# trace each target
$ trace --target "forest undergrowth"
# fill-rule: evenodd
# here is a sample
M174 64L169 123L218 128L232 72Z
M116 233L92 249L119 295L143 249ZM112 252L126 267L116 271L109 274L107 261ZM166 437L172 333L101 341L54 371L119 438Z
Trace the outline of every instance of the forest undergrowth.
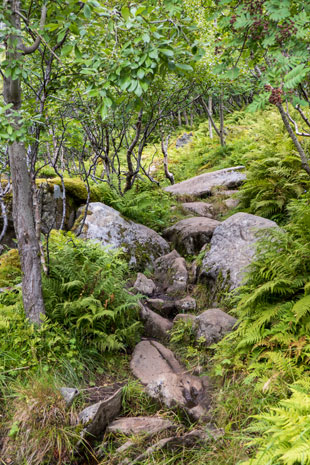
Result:
M310 389L309 359L310 355L310 200L308 176L300 169L300 162L276 112L270 108L264 112L248 113L241 111L228 115L225 123L228 131L226 147L219 147L217 139L209 139L207 122L202 122L194 128L192 142L179 149L174 148L176 138L190 128L183 128L173 136L169 150L169 166L177 182L207 171L245 164L248 179L240 189L238 211L244 211L275 220L281 227L259 243L257 257L250 270L247 283L233 295L225 295L221 305L239 320L238 328L218 344L207 349L193 338L189 326L182 322L175 326L171 340L172 347L190 369L202 367L202 373L212 375L214 386L212 421L224 431L224 437L209 445L175 452L156 452L151 460L140 464L165 465L169 464L252 465L305 465L310 463L309 427ZM147 397L129 372L128 361L132 349L139 338L141 327L138 316L137 298L126 291L131 273L120 252L109 253L98 246L86 244L72 234L56 232L51 235L49 247L49 275L44 278L43 285L46 308L45 320L38 331L26 321L23 313L20 286L21 274L17 251L12 249L0 257L0 285L7 290L0 294L0 406L3 413L0 417L0 438L6 455L0 458L5 465L7 456L20 465L29 464L73 464L77 463L74 455L79 433L73 421L79 405L75 403L68 411L58 394L58 386L67 384L83 388L94 385L99 379L105 383L117 381L126 383L123 409L124 415L144 415L160 411L166 416L172 415L182 428L183 416L161 408ZM131 191L121 196L103 186L95 186L101 200L119 211L126 217L160 231L185 215L174 198L144 180L139 180ZM143 156L155 165L155 176L163 187L168 184L162 169L162 157L150 145ZM108 444L111 458L116 444ZM98 462L106 465L110 458ZM224 217L219 206L219 218ZM45 415L35 415L39 411Z

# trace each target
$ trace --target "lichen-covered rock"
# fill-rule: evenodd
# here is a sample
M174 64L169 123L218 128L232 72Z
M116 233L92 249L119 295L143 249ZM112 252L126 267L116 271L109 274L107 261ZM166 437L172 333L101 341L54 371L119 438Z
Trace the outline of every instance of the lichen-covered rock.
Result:
M179 137L178 138L176 141L176 148L180 148L186 145L190 142L191 142L193 136L192 132L188 133L185 133Z
M137 277L137 278L133 286L136 291L144 295L148 296L152 296L156 288L156 286L154 282L143 274L138 272Z
M201 419L206 417L210 406L210 383L207 377L197 377L188 374L186 370L176 359L173 353L161 344L155 341L142 341L135 348L130 365L134 375L146 386L146 391L150 396L159 400L164 403L167 407L181 407L187 412L189 416L196 420Z
M237 187L245 181L246 177L243 166L238 166L236 167L228 168L212 172L205 173L195 177L165 188L165 191L177 195L188 195L198 197L202 197L211 194L214 187L219 186L223 186L229 189Z
M257 216L245 213L236 213L223 222L215 229L210 245L210 249L206 254L203 260L202 265L201 278L207 280L210 286L218 289L222 287L228 288L232 290L239 286L244 278L246 270L252 261L255 253L255 245L260 236L268 233L268 229L277 227L276 223L270 220Z
M184 293L187 287L188 281L188 273L185 260L184 258L180 256L176 250L174 250L166 255L161 256L156 260L154 264L156 280L158 281L163 291L168 295L173 296L178 295Z
M116 210L99 202L90 203L88 212L81 236L82 238L95 240L105 246L112 248L122 248L128 258L129 264L133 267L140 269L152 264L156 258L169 252L169 245L161 236L151 229L145 226L126 219ZM74 229L76 229L84 212L80 209L78 219Z
M204 245L210 241L215 229L220 223L219 221L204 217L194 217L190 218L187 218L180 221L168 228L164 232L164 237L171 241L179 252L192 255L198 253Z
M185 298L175 301L175 306L178 311L184 313L195 311L197 306L196 301L193 297L189 296L186 296Z
M214 308L205 311L201 314L195 318L194 325L196 335L197 339L203 337L207 346L220 341L226 334L232 331L237 322L235 318L224 312L220 309Z
M204 202L185 202L187 203L182 203L182 208L186 211L198 215L196 216L204 217L213 218L215 214L214 208L212 204Z

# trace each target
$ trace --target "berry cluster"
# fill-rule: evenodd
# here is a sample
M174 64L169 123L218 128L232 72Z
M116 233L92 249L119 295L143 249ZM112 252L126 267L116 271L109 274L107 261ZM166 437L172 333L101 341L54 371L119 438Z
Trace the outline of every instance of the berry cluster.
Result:
M270 85L265 85L265 90L271 92L271 94L269 98L269 103L276 105L278 105L282 103L282 90L279 88L274 88Z
M262 15L263 13L263 5L265 2L265 0L248 0L245 2L247 9L251 15L258 14Z
M295 25L294 21L290 20L284 23L279 25L278 24L279 32L276 37L277 42L280 43L287 39L293 35L297 33L298 29L295 26Z

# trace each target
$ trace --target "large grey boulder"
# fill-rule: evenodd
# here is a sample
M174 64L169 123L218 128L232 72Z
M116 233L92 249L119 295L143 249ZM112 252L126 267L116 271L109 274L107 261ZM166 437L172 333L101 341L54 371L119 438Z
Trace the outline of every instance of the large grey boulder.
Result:
M90 203L84 226L82 232L81 237L87 239L91 239L113 249L118 248L122 248L128 258L129 264L134 267L140 269L153 263L157 257L169 253L169 245L161 236L151 229L145 226L126 219L116 210L99 202ZM84 212L81 208L78 213L78 219L75 228L77 228Z
M155 276L161 288L167 295L171 296L178 295L184 293L187 287L188 281L189 278L185 259L179 255L177 251L173 249L173 251L166 255L161 256L156 260L154 265L155 271Z
M173 353L161 344L155 341L142 341L135 348L130 365L134 375L146 386L146 392L152 397L157 399L163 403L168 407L181 407L195 420L201 419L206 417L210 404L210 384L208 378L204 377L200 378L195 376L189 375L186 370L176 359Z
M197 339L203 337L207 346L220 341L226 334L232 331L237 321L235 318L222 311L221 309L214 308L205 311L201 314L195 318L194 327Z
M211 286L224 287L231 290L236 288L241 285L248 267L251 263L255 254L255 245L261 235L267 234L267 230L271 228L278 227L276 223L268 219L245 213L237 213L221 223L215 230L210 245L210 249L206 254L203 260L202 265L201 277L209 282Z
M179 183L166 187L164 191L177 195L188 195L198 197L209 195L211 195L213 188L217 186L223 186L229 189L237 187L245 181L246 175L244 172L244 166L237 166L203 174Z
M192 255L198 253L204 245L210 241L215 229L220 223L219 221L204 217L193 217L184 219L178 222L165 230L164 233L165 238L173 243L177 250L181 253L192 254Z
M198 216L203 217L213 218L215 214L214 208L212 204L204 202L185 202L187 203L182 203L182 208L186 211L190 213L195 214Z

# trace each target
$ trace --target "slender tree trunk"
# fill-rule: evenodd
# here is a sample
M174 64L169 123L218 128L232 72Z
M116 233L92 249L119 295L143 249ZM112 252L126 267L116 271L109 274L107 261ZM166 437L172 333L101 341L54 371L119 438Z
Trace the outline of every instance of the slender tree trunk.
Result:
M297 136L296 135L290 125L289 120L283 107L282 103L279 103L276 105L278 109L285 127L293 142L297 151L298 151L301 160L301 164L302 168L306 171L309 176L310 174L310 169L306 154L305 153L302 146L298 140Z
M181 126L182 126L181 113L182 112L178 111L178 125Z
M161 142L161 146L164 159L164 169L166 178L167 178L173 186L174 182L174 177L173 173L170 172L168 166L168 147L170 136L169 134L166 138L166 141L164 141L164 136L162 133Z
M185 109L183 113L186 126L189 126L189 122L186 110Z
M225 146L224 126L224 116L223 101L223 97L221 94L219 105L220 126L220 141L222 146Z
M213 129L212 124L210 116L211 116L212 116L212 96L209 96L208 102L209 114L208 118L209 128L209 135L212 140L213 138Z
M12 182L13 202L13 214L14 226L17 239L22 272L23 276L22 285L24 309L27 316L31 322L40 324L40 315L45 313L42 291L40 255L38 241L36 235L32 193L31 181L27 165L27 154L24 142L14 141L9 146L9 157ZM5 104L10 104L12 105L7 114L11 121L15 132L22 128L17 115L21 108L21 85L18 79L13 80L11 77L4 77L3 92ZM21 53L16 49L16 45L19 41L18 37L11 32L8 37L6 55L6 59L10 62L20 61L20 67L22 67L22 58ZM6 3L11 11L10 18L11 24L15 29L20 30L20 25L18 17L15 11L19 11L20 5L18 0L8 0ZM13 117L12 111L16 112Z

